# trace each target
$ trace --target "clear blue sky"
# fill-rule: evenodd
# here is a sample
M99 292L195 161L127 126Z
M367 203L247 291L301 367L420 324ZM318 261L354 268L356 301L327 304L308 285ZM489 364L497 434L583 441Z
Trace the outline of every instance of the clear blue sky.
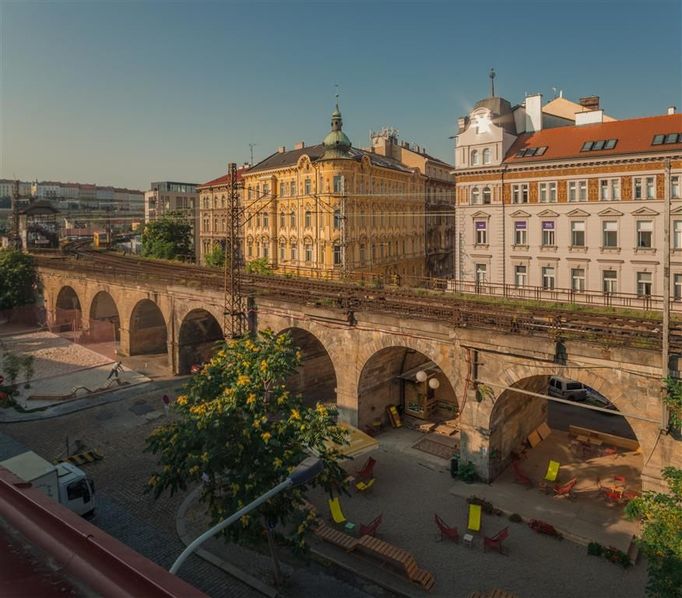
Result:
M251 142L258 162L281 145L291 147L299 140L317 144L327 133L334 100L334 83L340 84L344 129L357 147L367 146L369 128L398 127L401 138L424 145L430 153L452 162L452 140L457 118L488 93L488 69L496 67L496 92L516 104L528 92L542 92L549 99L555 86L571 99L596 93L609 114L622 118L663 113L670 103L681 107L682 2L662 0L631 2L625 0L464 2L299 1L171 2L159 1L1 2L0 141L0 177L80 181L147 189L150 180L205 181L223 174L227 161L247 162Z

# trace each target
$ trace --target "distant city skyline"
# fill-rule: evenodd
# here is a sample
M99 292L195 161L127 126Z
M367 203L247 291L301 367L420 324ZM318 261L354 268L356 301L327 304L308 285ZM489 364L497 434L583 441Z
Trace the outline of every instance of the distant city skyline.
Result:
M81 182L145 190L155 179L202 183L225 173L227 161L248 162L252 143L256 163L282 147L292 148L296 142L320 143L328 131L338 82L345 131L357 148L369 146L368 130L396 126L402 139L421 145L431 154L452 164L457 119L489 93L488 69L496 68L495 93L517 104L528 93L542 92L547 100L560 90L569 99L598 94L607 113L619 119L662 114L670 104L680 107L682 62L681 39L682 6L678 1L602 2L278 2L47 2L0 2L0 178Z

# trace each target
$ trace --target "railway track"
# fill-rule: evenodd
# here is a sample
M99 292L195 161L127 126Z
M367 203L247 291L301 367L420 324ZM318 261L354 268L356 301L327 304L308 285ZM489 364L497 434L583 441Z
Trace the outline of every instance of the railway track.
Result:
M488 301L468 300L450 293L400 287L373 288L354 283L282 276L243 274L242 287L249 296L274 297L298 303L314 304L345 311L350 319L352 313L367 311L386 313L404 318L448 322L458 327L482 328L524 335L536 335L566 340L583 340L603 345L647 349L661 349L662 337L660 319L643 312L641 317L619 314L617 309L603 314L587 308L576 309L508 304L504 301ZM156 280L175 285L223 290L223 271L190 264L163 262L93 251L82 247L70 247L73 258L36 258L39 265L78 272L108 273L113 276L142 281ZM670 337L671 351L682 351L682 324L673 321Z

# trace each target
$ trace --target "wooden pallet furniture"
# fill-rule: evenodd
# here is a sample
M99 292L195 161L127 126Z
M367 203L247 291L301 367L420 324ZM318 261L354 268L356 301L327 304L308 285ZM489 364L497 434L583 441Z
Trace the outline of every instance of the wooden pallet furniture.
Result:
M360 524L360 535L362 536L367 535L371 536L375 536L377 531L383 520L383 514L380 514L375 518L367 524Z
M415 559L409 552L405 550L373 537L365 535L361 537L356 544L355 550L383 560L392 566L403 572L411 581L420 585L426 590L430 590L433 586L435 582L431 573L418 567Z
M434 513L434 521L438 528L440 535L440 540L450 540L459 543L459 533L457 527L452 527L448 526L446 522L438 515Z
M375 477L367 480L360 480L355 483L356 492L360 493L364 493L369 491L373 486L375 482Z
M484 551L487 551L488 549L497 551L501 554L505 554L503 551L502 543L509 535L509 528L505 527L499 532L495 535L491 537L484 537Z
M334 528L333 528L318 520L318 523L312 530L315 535L326 542L333 544L349 552L355 549L358 542L358 539Z
M557 479L560 467L560 462L553 460L549 460L547 471L544 480L548 482L555 482Z

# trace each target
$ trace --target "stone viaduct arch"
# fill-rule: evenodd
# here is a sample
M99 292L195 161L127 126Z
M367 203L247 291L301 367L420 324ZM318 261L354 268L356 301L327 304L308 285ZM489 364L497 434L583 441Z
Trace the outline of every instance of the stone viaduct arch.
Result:
M61 332L66 331L72 331L81 330L83 318L81 303L78 294L72 286L66 285L60 288L55 298L53 323L57 330Z
M178 338L178 370L180 374L189 374L192 365L208 361L213 354L217 343L224 338L222 329L216 318L208 311L202 308L192 310L185 315L180 324Z

